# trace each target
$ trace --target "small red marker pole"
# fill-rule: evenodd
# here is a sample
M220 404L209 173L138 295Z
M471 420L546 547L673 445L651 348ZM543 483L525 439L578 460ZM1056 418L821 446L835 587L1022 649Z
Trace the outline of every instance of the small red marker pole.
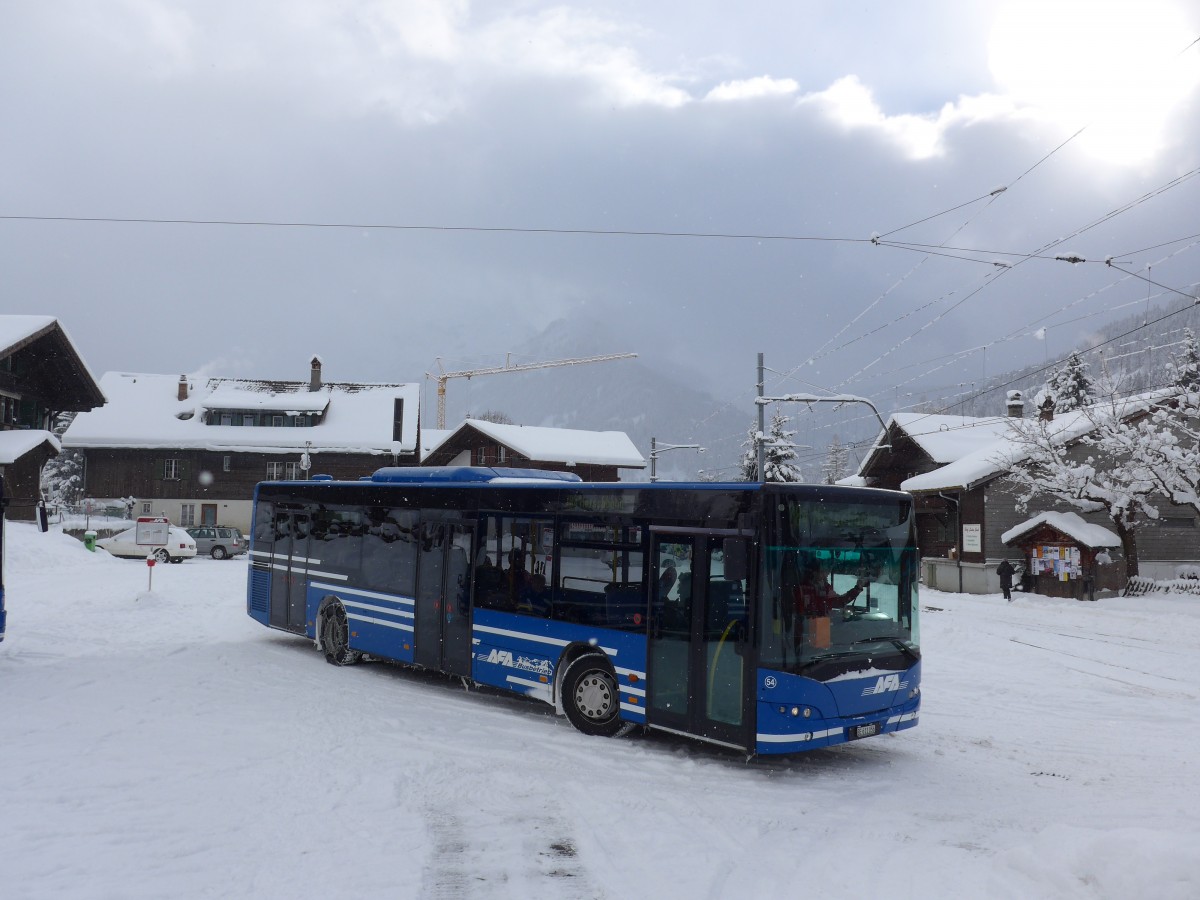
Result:
M152 590L152 581L153 569L156 561L154 555L149 555L146 560L146 563L148 567L148 592Z

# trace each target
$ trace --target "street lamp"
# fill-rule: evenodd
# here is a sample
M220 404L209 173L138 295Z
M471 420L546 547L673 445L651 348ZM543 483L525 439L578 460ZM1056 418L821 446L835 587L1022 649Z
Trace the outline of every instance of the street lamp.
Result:
M657 478L656 473L656 463L658 455L672 450L691 449L701 452L705 452L705 448L697 444L658 444L657 439L652 436L651 443L651 450L649 455L650 461L650 482L656 482Z

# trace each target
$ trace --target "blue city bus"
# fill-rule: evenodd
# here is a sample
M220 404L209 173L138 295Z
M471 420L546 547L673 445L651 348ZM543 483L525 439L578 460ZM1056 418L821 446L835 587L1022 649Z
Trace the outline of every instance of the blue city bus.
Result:
M356 482L317 477L310 481L261 483L256 489L247 594L247 614L266 626L312 639L331 664L348 665L366 658L402 662L544 701L586 734L613 736L641 725L756 754L794 753L914 727L919 714L918 562L911 496L900 492L833 486L748 483L583 483L573 475L529 470L473 467L390 468Z

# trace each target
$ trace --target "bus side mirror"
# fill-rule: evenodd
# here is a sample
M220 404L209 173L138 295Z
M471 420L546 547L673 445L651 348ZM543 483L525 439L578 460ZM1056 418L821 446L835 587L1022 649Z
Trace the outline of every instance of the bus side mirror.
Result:
M746 579L748 573L747 546L747 540L738 538L726 538L723 542L723 552L724 580L729 581L742 581Z
M36 519L38 528L40 532L44 533L48 531L48 516L45 501L39 501L36 506Z

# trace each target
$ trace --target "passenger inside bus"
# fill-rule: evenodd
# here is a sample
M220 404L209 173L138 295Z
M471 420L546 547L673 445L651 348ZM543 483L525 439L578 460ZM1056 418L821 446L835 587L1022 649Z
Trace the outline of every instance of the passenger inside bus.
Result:
M517 611L549 618L551 616L551 597L547 586L545 577L541 574L535 574L530 577L528 582L523 589L517 603Z

